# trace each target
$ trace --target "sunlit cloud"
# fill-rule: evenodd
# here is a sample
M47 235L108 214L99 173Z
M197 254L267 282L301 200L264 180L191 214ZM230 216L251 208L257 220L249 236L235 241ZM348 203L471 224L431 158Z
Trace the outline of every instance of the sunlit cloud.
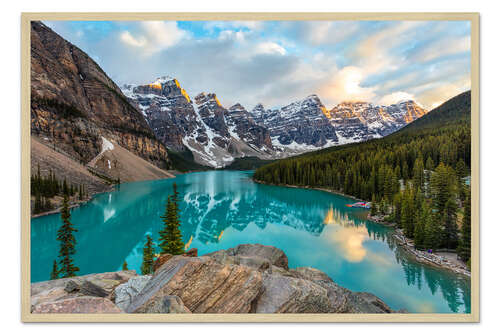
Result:
M120 34L120 39L126 44L137 48L141 48L146 54L154 53L174 45L181 41L181 39L188 37L188 33L181 29L179 29L176 22L158 21L143 21L145 22L140 22L138 32L132 34L129 30L125 31Z
M398 91L384 96L379 100L378 104L383 105L389 105L398 103L402 101L415 100L416 100L415 96L412 94L402 91Z
M364 77L363 69L353 66L347 66L334 74L329 82L321 88L319 94L337 102L338 103L344 101L355 101L359 100L364 101L371 101L375 96L374 87L363 87L361 83Z
M380 104L390 104L410 98L429 109L461 92L470 88L470 26L468 22L437 21L424 22L388 21L204 21L181 22L167 21L104 21L94 22L52 21L46 23L65 38L81 48L94 58L110 77L119 84L152 82L157 76L166 75L175 76L190 95L195 95L202 91L216 93L225 107L238 102L250 109L259 102L270 108L283 106L312 94L317 94L328 109L345 100L359 100Z

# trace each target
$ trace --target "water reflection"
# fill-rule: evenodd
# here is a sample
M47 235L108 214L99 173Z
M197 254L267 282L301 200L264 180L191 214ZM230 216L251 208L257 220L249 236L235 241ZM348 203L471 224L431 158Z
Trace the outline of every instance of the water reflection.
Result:
M260 243L280 247L287 253L291 267L310 265L324 271L340 284L352 290L373 292L394 308L405 308L412 312L470 312L470 282L445 271L422 265L411 258L395 244L388 228L366 221L366 210L345 207L353 200L318 191L258 185L251 182L249 173L241 172L204 172L180 176L174 180L122 184L115 192L102 194L85 206L72 210L72 220L78 230L76 261L82 274L118 270L125 260L131 269L140 269L146 233L156 239L163 224L160 217L164 212L165 202L175 180L182 198L181 207L182 233L186 249L197 247L201 254L243 243ZM48 279L53 259L57 256L56 232L60 224L59 216L53 215L32 220L32 281Z

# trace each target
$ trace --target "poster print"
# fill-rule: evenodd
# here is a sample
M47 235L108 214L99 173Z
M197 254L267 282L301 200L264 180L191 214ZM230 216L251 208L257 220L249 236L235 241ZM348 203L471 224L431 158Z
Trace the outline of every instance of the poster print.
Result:
M283 20L278 13L259 18L241 14L233 19L191 16L128 18L115 13L96 17L25 17L24 36L29 36L28 52L24 56L28 99L29 129L25 129L30 164L23 163L29 177L23 237L29 245L25 299L26 321L130 320L128 314L142 314L145 321L257 321L261 320L298 321L370 320L375 321L471 321L477 319L474 302L474 234L477 198L473 100L476 93L473 32L477 29L477 16L464 14L459 20L443 13L439 18L356 17L351 15Z

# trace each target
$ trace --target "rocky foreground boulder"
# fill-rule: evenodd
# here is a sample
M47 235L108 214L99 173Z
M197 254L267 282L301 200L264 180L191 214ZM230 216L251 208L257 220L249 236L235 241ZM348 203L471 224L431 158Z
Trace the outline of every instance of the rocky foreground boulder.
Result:
M284 252L277 248L258 244L245 244L226 250L222 250L199 257L191 256L196 252L192 251L187 255L165 255L157 259L163 264L156 266L155 274L140 276L133 271L94 274L78 277L35 283L31 284L31 304L33 313L391 313L395 312L379 298L369 293L351 291L338 285L322 271L309 267L289 269L288 260Z

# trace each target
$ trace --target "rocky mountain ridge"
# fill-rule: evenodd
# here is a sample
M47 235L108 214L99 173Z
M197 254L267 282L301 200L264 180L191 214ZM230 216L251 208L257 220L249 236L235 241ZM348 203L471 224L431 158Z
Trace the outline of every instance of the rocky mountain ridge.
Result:
M35 283L31 284L31 305L32 313L391 313L395 312L380 299L372 294L364 292L353 292L340 286L324 273L312 267L288 268L288 259L284 252L277 248L258 244L244 244L230 249L222 250L197 257L197 252L195 248L182 255L173 256L165 253L156 260L154 274L139 276L133 271L94 274L83 276Z
M169 77L161 77L152 83L145 85L122 85L122 91L137 108L142 111L149 124L159 139L168 147L177 151L188 149L193 153L196 162L216 168L222 167L231 163L235 157L254 156L266 159L272 157L272 147L268 131L255 123L248 112L240 106L236 105L228 109L224 109L214 93L200 93L192 100L176 79Z
M379 138L390 134L428 112L413 101L406 101L388 106L380 106L364 102L343 102L328 110L317 95L312 95L278 109L266 109L260 102L249 112L239 102L228 108L224 108L214 93L200 93L192 100L174 77L165 76L145 85L124 85L121 90L137 108L141 110L157 137L168 147L177 151L191 150L198 163L218 168L223 167L233 162L234 158L254 156L263 159L272 159L281 158L327 147Z

